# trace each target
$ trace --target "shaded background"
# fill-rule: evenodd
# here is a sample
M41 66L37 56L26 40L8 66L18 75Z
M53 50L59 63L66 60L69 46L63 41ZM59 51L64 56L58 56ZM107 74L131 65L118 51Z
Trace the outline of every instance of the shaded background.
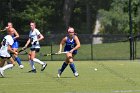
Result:
M68 26L74 27L76 32L77 32L82 45L79 51L79 57L77 56L77 60L90 60L113 59L130 59L130 46L129 42L130 38L129 17L129 0L74 0L0 0L0 29L4 29L8 21L12 22L14 26L19 33L21 37L19 38L20 46L22 47L28 38L28 34L30 29L29 24L32 21L36 21L37 27L45 37L45 40L41 42L41 45L47 46L50 49L44 49L48 52L52 52L58 48L58 45L63 36L65 36ZM131 4L132 26L132 31L134 44L134 48L135 58L139 57L139 43L140 21L140 0L131 0ZM7 33L0 33L1 39ZM47 60L60 60L54 57Z

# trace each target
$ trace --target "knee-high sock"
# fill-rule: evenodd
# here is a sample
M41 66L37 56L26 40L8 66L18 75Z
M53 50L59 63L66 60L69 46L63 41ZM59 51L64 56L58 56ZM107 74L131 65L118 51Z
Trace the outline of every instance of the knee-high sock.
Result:
M29 60L32 70L36 69L35 68L34 63L32 60Z
M3 71L7 69L11 68L15 65L11 64L8 64L2 67L2 69Z
M34 58L33 61L38 63L42 65L44 65L44 62L43 62L36 58Z
M74 63L70 63L69 65L73 73L77 72L76 71L76 69Z
M19 57L15 57L16 62L17 60L18 65L22 65L21 62L20 58Z
M68 64L65 62L64 62L60 70L61 72L62 73L67 66Z

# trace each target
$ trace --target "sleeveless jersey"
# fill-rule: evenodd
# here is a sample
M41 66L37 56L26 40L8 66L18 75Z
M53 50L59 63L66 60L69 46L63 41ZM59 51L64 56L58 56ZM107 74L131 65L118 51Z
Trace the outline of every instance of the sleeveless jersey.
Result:
M40 48L40 45L38 41L38 36L41 34L38 29L34 29L34 31L30 31L29 36L29 37L31 41L31 48ZM35 45L34 42L36 41L37 41Z
M19 48L18 40L13 38L16 36L13 34L12 37L14 41L13 46L12 44L12 48Z
M0 49L0 56L5 57L10 57L10 52L9 54L8 47L9 45L12 46L14 42L14 41L11 35L7 35L3 38L2 43L2 45Z
M64 49L64 51L69 51L75 47L76 45L76 43L74 39L75 36L71 37L73 38L71 39L67 36L66 35L67 38L66 43ZM77 50L75 50L74 49L73 54L76 54L77 52Z

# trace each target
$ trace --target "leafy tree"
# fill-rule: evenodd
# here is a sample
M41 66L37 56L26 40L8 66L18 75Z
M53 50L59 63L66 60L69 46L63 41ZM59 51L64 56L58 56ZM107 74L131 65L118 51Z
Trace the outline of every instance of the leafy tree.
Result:
M94 24L95 22L98 9L105 8L103 9L108 9L110 5L110 0L107 3L106 0L0 0L1 3L0 4L1 5L0 12L0 27L2 27L2 28L7 25L7 22L10 21L14 24L14 26L20 34L27 34L29 30L29 22L33 20L36 21L38 27L40 31L42 31L44 34L49 31L49 32L54 33L64 33L64 30L65 32L67 26L73 26L78 33L91 33L90 29L86 29L89 28L94 28Z
M116 34L120 34L120 33L124 34L128 34L129 32L129 20L128 9L129 11L128 7L129 3L128 5L128 0L113 0L112 4L111 5L111 9L110 7L109 11L107 11L103 9L99 10L99 16L101 23L104 27L104 32L102 33ZM140 11L140 1L138 0L132 0L132 9L133 13L132 11L133 23L137 24L135 26L135 27L137 30L138 32L138 28L140 31L140 28L138 26L140 22L139 13L138 11ZM135 31L132 32L136 33L136 29Z
M22 27L22 30L28 31L27 29L29 28L29 24L28 26L27 23L28 25L30 21L35 21L37 23L37 27L41 30L40 31L44 32L42 31L46 29L44 28L47 23L48 15L51 15L54 10L51 6L48 6L44 5L44 1L42 0L34 0L34 2L28 2L28 3L25 7L25 9L21 12L20 13L18 12L15 13L16 17L17 15L19 19L20 18L21 21L22 19L25 24L26 22L26 25L23 29Z
M74 8L72 12L70 23L70 25L74 26L75 27L77 32L80 33L85 34L89 33L87 34L91 34L92 29L94 29L95 25L96 18L98 10L100 9L104 9L108 10L109 7L112 0L109 0L107 3L106 0L75 0L75 3Z
M69 25L70 23L71 13L72 15L72 9L73 11L75 1L73 0L64 0L64 4L63 13L63 17L65 24L66 29Z

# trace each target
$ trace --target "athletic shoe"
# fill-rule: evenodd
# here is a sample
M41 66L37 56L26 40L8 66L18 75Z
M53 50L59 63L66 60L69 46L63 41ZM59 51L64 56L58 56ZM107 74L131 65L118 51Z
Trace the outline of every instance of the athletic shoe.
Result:
M4 76L4 72L1 68L0 70L0 74L3 78Z
M61 70L59 68L58 71L57 77L60 78L61 74Z
M78 72L75 72L74 75L76 77L80 76L79 75Z
M46 62L43 66L42 64L42 68L41 71L44 71L45 67L46 69L47 64Z
M36 69L34 69L27 72L31 73L36 73L37 72Z
M25 67L22 65L20 65L19 68L23 69Z

